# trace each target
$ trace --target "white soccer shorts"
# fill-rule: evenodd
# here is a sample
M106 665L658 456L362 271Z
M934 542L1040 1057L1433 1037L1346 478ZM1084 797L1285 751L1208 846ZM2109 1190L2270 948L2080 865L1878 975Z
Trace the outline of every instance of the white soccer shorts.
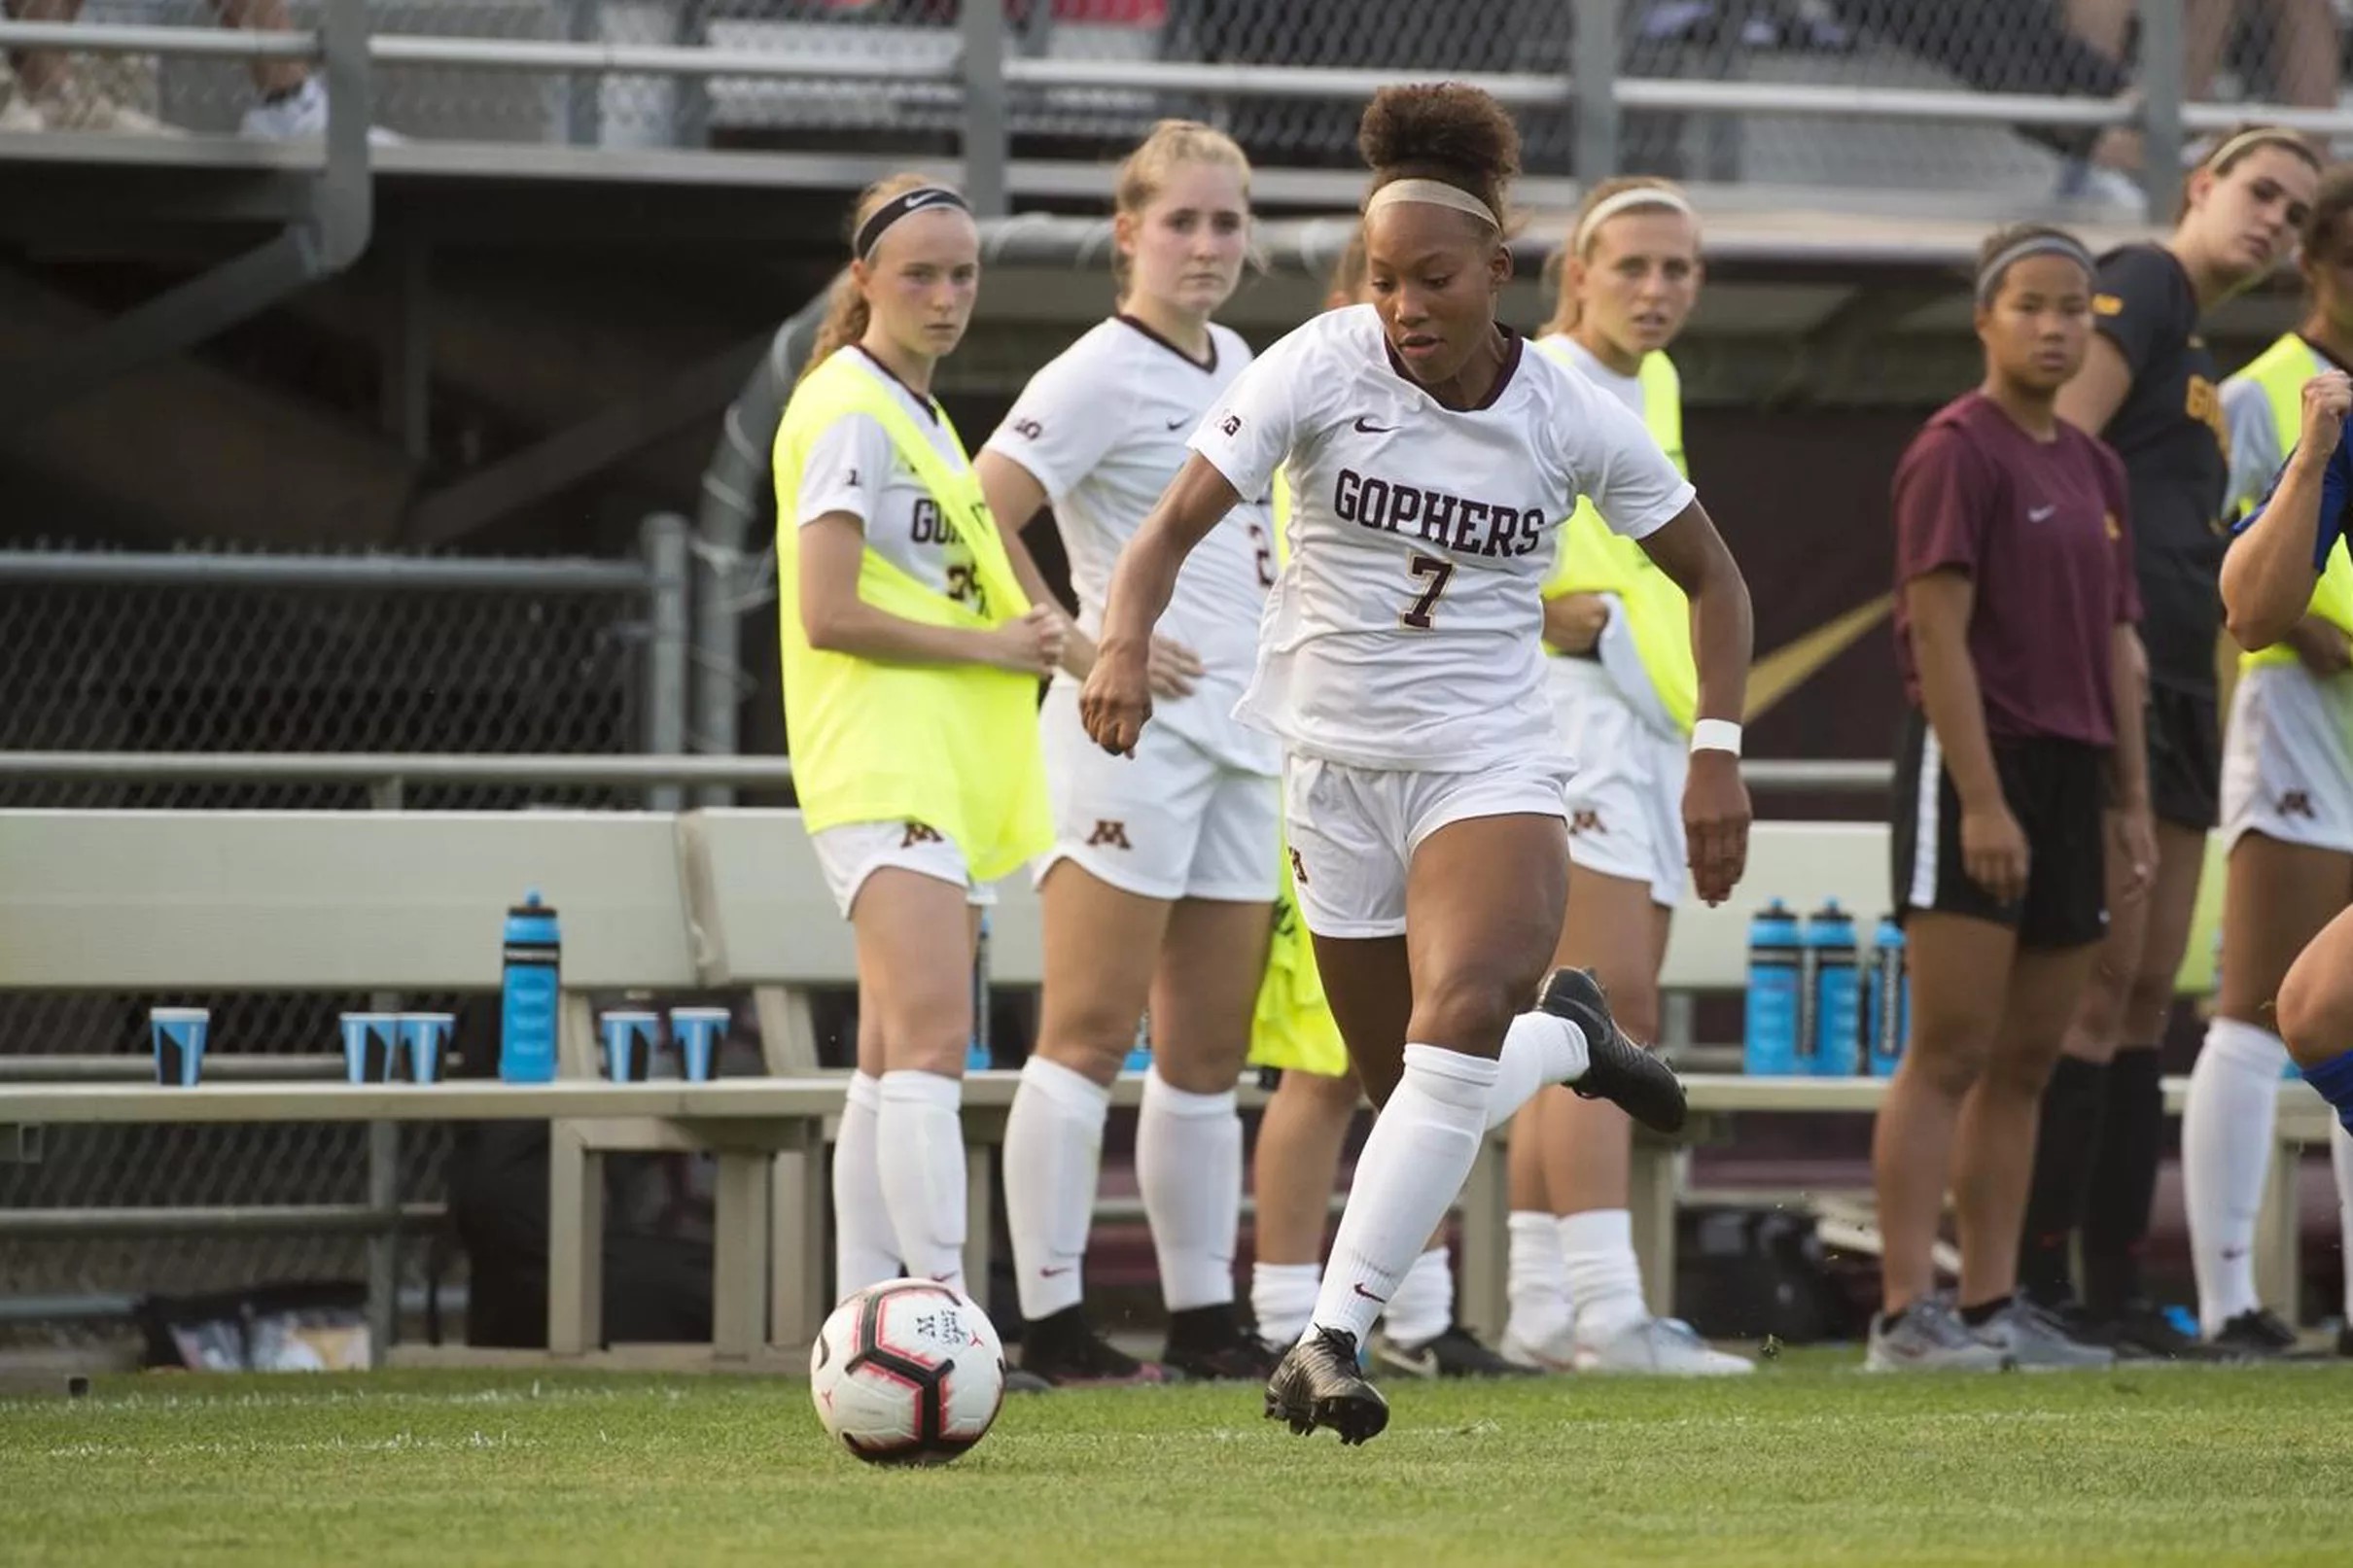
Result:
M1032 864L1036 881L1067 857L1106 884L1140 896L1172 901L1182 897L1271 904L1279 893L1281 796L1278 779L1225 764L1164 724L1146 724L1131 758L1109 754L1086 735L1078 714L1078 686L1060 680L1050 687L1040 713L1040 732L1056 825L1056 846Z
M2234 692L2226 734L2221 784L2221 817L2227 844L2250 829L2283 842L2353 854L2353 748L2348 745L2348 722L2353 720L2353 675L2321 681L2299 664L2259 665L2243 671Z
M966 889L968 906L993 906L997 901L993 888L973 885L967 861L959 845L922 823L903 820L879 820L839 824L812 833L812 843L825 878L844 918L849 918L863 883L878 870L892 868L907 870Z
M1405 932L1408 871L1414 854L1425 838L1450 823L1480 817L1529 814L1565 819L1566 762L1559 757L1540 757L1465 773L1363 769L1311 757L1293 757L1284 764L1284 803L1299 908L1310 930L1323 937L1363 939L1395 936Z
M1679 810L1689 767L1688 742L1644 720L1626 699L1603 665L1593 659L1548 658L1548 688L1564 749L1575 770L1566 788L1570 855L1576 868L1650 886L1653 903L1672 909L1688 889L1687 841Z

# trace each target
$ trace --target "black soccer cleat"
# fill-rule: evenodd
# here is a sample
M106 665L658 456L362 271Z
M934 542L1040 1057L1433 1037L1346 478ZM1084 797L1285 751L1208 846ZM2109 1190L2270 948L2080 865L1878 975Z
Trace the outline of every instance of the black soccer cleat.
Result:
M1385 1399L1360 1373L1355 1337L1343 1331L1317 1328L1285 1354L1267 1386L1264 1405L1267 1418L1284 1420L1295 1434L1306 1436L1319 1426L1335 1430L1344 1446L1361 1445L1385 1429L1389 1414Z
M1188 1380L1222 1381L1258 1381L1271 1377L1280 1364L1281 1352L1265 1344L1232 1303L1172 1312L1162 1366Z
M1589 970L1562 966L1548 976L1538 995L1538 1008L1575 1024L1586 1037L1589 1061L1586 1074L1568 1086L1581 1098L1605 1099L1618 1105L1635 1120L1663 1134L1681 1132L1687 1118L1686 1094L1671 1067L1628 1038L1613 1021L1602 986Z

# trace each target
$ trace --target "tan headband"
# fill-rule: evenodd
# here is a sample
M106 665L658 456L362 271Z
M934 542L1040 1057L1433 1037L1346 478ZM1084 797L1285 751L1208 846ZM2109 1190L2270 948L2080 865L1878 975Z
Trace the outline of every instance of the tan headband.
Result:
M1374 192L1364 204L1364 215L1368 218L1388 205L1404 202L1419 202L1448 207L1479 219L1491 226L1501 229L1499 217L1479 197L1446 182L1421 178L1407 178L1392 181Z
M2259 126L2239 133L2224 142L2203 157L2195 167L2214 169L2237 153L2265 144L2272 144L2296 150L2300 154L2308 151L2307 143L2295 132L2272 126Z
M1603 222L1626 211L1638 208L1653 207L1672 210L1696 221L1697 215L1689 200L1677 192L1661 187L1644 186L1632 188L1617 192L1598 203L1579 223L1572 236L1570 248L1572 253L1581 254L1587 242Z

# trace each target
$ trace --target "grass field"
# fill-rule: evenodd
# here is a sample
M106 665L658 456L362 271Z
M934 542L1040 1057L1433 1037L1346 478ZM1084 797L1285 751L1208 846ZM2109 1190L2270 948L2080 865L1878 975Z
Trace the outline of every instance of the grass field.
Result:
M2353 1560L2353 1367L2138 1370L2100 1376L1864 1378L1853 1355L1789 1356L1750 1379L1703 1385L1587 1379L1394 1388L1391 1428L1367 1448L1343 1451L1326 1433L1303 1442L1259 1417L1254 1388L1186 1388L1066 1394L1011 1402L986 1444L951 1469L911 1473L872 1471L828 1446L796 1381L581 1375L394 1374L371 1377L147 1377L102 1380L88 1398L0 1402L0 1564L357 1563L792 1564L801 1563L1360 1565L1643 1564L2342 1564Z

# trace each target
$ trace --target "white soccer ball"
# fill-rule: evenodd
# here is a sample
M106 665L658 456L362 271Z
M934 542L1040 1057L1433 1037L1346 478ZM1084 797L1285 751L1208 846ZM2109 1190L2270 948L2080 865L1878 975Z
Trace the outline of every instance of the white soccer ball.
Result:
M975 1445L990 1429L1002 1402L1006 1375L1001 1341L977 1304L946 1285L920 1279L897 1279L874 1285L845 1300L826 1319L811 1351L811 1393L821 1424L853 1454L868 1463L931 1466L952 1460Z

